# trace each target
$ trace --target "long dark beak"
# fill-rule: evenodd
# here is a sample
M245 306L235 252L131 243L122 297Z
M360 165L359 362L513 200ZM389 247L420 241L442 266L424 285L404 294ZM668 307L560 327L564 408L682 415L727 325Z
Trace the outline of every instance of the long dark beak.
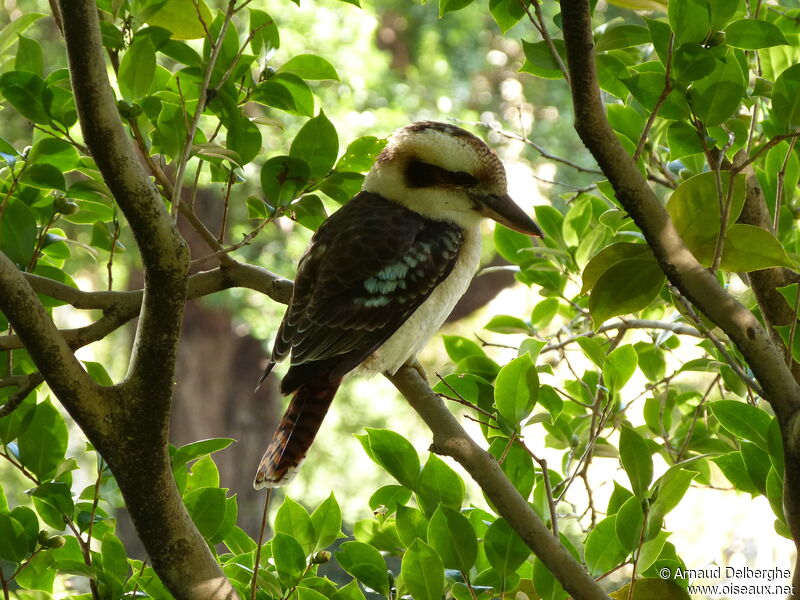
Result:
M483 208L482 213L487 217L509 228L524 234L539 237L544 237L542 231L534 221L511 199L509 195L505 194L503 195L484 195L480 196L480 202Z

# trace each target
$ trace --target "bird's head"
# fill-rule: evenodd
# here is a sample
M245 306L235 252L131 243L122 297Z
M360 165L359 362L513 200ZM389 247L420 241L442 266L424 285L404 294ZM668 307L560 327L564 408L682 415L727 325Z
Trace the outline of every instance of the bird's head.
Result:
M363 189L394 201L428 218L451 221L462 227L475 227L485 216L522 233L542 237L541 229L508 196L505 170L496 153L476 136L456 126L440 122L420 121L409 125L395 132L365 178Z

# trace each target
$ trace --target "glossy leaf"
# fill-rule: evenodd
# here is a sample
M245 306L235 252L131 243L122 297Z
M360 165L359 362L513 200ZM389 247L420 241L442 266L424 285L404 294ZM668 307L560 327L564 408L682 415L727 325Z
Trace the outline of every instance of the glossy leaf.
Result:
M762 449L767 449L767 441L766 436L772 417L765 411L746 403L730 400L720 400L708 404L709 409L724 428L734 435L757 444Z
M775 24L759 19L748 18L734 21L725 28L726 38L726 43L733 47L752 50L787 44L788 42L779 28Z
M390 430L366 428L368 445L371 452L371 458L393 476L401 485L416 491L420 473L420 462L416 451L409 441L400 435Z
M367 544L360 542L345 542L335 556L338 563L345 571L368 587L385 596L389 595L389 582L386 563L378 550Z
M277 72L287 72L292 73L303 79L310 80L322 80L329 79L338 81L339 77L335 69L331 63L325 59L319 56L311 54L300 54L294 56L280 66Z
M298 503L287 496L275 515L274 530L277 533L283 533L295 539L303 550L304 555L308 555L312 553L316 546L317 535L311 518L307 510Z
M800 64L789 67L783 71L776 81L772 94L772 118L786 131L792 130L800 126Z
M524 354L506 365L501 369L496 378L494 395L497 408L500 414L513 424L519 423L531 413L535 405L539 387L538 373L529 354Z
M444 572L441 559L434 549L418 539L408 549L403 556L401 567L401 574L404 586L415 600L440 600L445 589Z
M484 549L489 562L503 579L515 572L526 559L530 555L531 551L518 535L504 519L498 518L487 530L484 537Z
M440 458L434 454L430 454L428 459L419 476L419 483L416 491L419 504L426 515L431 515L440 503L455 509L461 508L465 495L465 488L464 483L460 476Z
M468 519L459 512L441 504L433 514L428 525L427 539L429 544L436 550L445 568L452 569L467 573L475 563L478 553L478 543L475 531Z
M589 308L595 328L611 317L639 311L643 309L656 297L664 283L665 277L657 263L652 258L630 258L618 262L603 273L594 286L589 301Z
M318 116L311 119L302 127L292 142L290 149L290 157L302 159L309 165L310 176L315 178L323 176L331 170L336 160L338 152L338 136L334 126L321 111Z
M650 449L647 443L641 435L629 426L623 425L620 432L619 446L620 460L629 478L633 491L640 500L645 498L653 476L653 462Z
M28 421L27 426L18 438L19 458L23 465L41 479L45 479L53 473L64 458L68 443L68 433L66 424L60 413L48 400L39 404L25 417Z

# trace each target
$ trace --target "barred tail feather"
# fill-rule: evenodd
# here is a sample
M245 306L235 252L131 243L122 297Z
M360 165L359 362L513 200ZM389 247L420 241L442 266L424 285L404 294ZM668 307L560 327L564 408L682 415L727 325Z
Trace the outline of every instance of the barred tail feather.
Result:
M296 474L308 451L312 444L340 384L342 380L328 381L325 377L305 383L297 389L260 463L254 482L255 489L286 486Z

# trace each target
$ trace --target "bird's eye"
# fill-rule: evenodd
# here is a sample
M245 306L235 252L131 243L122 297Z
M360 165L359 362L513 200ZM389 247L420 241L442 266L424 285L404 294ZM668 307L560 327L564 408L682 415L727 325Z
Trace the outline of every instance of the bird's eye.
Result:
M452 181L457 185L468 187L473 186L478 182L475 177L468 173L463 171L459 171L457 172L452 172L451 175Z

